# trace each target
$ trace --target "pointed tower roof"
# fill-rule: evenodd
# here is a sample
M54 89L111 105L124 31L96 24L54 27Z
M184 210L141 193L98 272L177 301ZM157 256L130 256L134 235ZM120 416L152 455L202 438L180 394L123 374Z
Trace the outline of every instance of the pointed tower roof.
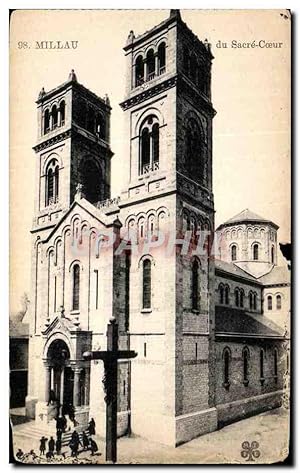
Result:
M181 20L181 16L180 11L179 9L171 9L170 12L170 18L176 18Z
M275 223L270 220L260 216L249 209L247 208L242 211L228 220L221 224L218 228L220 228L224 226L228 226L239 223L268 223L272 225L277 229L279 228Z

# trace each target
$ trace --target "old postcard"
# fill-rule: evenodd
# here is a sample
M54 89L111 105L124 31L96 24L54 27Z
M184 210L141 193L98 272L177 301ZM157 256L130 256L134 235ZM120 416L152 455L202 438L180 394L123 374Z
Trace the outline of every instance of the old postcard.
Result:
M283 462L289 457L290 359L290 211L291 13L287 10L170 10L14 10L10 19L10 245L10 416L14 462L38 464L265 464Z

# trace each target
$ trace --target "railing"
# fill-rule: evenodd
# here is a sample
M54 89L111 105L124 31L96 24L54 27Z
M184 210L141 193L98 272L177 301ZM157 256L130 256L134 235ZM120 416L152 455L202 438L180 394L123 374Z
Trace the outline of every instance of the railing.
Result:
M48 200L48 206L54 205L58 203L58 196L53 196L55 197L50 197Z
M149 73L147 77L147 81L150 81L154 79L155 77L155 72L151 72L153 73Z
M142 170L142 174L144 175L154 171L159 170L159 161L155 161L151 164L147 164L143 165Z
M113 205L118 205L121 199L120 196L117 196L117 197L109 199L105 199L107 200L97 202L96 206L98 209L107 208Z
M50 125L45 129L44 130L44 135L49 133L50 131L54 131L56 129L65 125L65 120L61 120L61 121L58 125L58 123L53 124L51 129Z
M166 68L167 67L164 66L160 67L157 74L154 72L148 73L145 79L143 78L145 77L137 77L135 83L135 87L141 86L142 85L147 82L152 81L156 76L160 76L166 72Z

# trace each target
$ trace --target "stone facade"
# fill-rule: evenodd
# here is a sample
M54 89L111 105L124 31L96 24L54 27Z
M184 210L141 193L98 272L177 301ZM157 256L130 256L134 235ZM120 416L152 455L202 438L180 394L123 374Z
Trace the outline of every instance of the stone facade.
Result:
M121 105L124 111L124 183L121 198L110 199L110 107L108 98L100 99L79 83L73 70L67 82L49 92L42 91L38 100L38 141L35 147L37 172L36 202L32 236L32 305L29 352L29 385L26 413L47 427L51 423L56 409L64 410L70 404L74 405L76 418L83 427L90 416L95 418L98 432L104 434L105 403L101 383L103 368L101 362L86 362L82 352L106 348L106 324L114 316L119 324L119 348L137 351L137 359L119 362L118 385L118 434L123 435L129 432L174 446L216 429L220 425L278 404L282 387L283 362L282 335L271 321L264 322L264 285L253 270L247 252L243 255L245 266L227 260L228 247L235 237L231 235L221 252L221 266L209 252L214 231L214 208L212 188L212 120L215 113L211 101L210 83L212 56L208 42L201 42L182 21L179 12L172 10L169 19L137 38L130 32L125 48L127 71L125 98ZM242 378L242 353L246 346L249 354L249 379L246 387ZM224 347L230 351L229 381L224 388ZM245 248L250 246L248 222L240 222ZM262 384L259 374L261 348L265 354L265 379ZM220 302L220 285L229 286L229 301ZM244 303L234 307L236 287L244 292ZM192 236L187 252L177 250L183 245L187 232ZM237 323L242 313L249 331L241 330ZM249 306L249 292L256 294L255 308ZM272 355L277 349L276 373L272 371ZM266 253L263 263L270 266L270 255ZM276 236L277 225L269 223ZM51 393L55 396L55 403L49 402ZM199 244L203 251L194 256Z

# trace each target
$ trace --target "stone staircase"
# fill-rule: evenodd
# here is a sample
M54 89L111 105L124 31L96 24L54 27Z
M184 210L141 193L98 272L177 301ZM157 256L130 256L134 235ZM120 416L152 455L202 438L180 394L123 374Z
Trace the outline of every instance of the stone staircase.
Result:
M37 440L44 436L49 439L51 435L55 440L56 436L56 426L55 421L44 425L40 423L36 423L35 421L31 421L26 423L14 426L13 429L13 435L23 436Z
M86 426L82 426L78 425L75 429L71 429L71 430L66 432L62 434L62 446L66 446L69 445L73 431L75 430L78 432L81 443L82 441L82 434L83 430L85 432L87 436L89 436L89 432Z
M35 421L31 421L26 423L14 426L13 429L13 435L22 436L33 439L39 441L42 436L45 436L49 440L51 435L56 441L56 422L52 421L44 425L40 423L36 423ZM73 432L75 430L78 432L81 443L82 441L82 434L83 430L88 436L89 434L86 425L82 425L78 424L75 429L73 426L71 429L67 431L62 434L62 446L68 446Z

